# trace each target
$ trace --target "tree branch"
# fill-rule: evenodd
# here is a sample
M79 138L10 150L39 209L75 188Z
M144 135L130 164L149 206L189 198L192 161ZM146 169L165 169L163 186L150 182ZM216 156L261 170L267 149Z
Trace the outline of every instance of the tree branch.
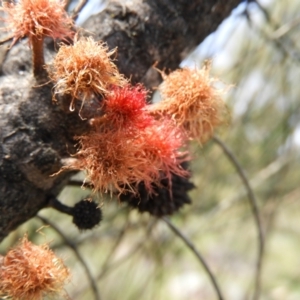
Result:
M92 17L82 26L95 32L96 39L100 39L106 41L110 48L118 48L117 64L121 72L132 79L133 82L142 82L149 88L156 86L161 82L160 74L151 67L157 63L156 67L160 69L177 69L180 63L186 56L190 52L211 33L216 30L219 25L241 1L235 0L224 1L220 0L213 0L209 1L197 0L190 1L182 0L146 0L142 1L138 0L128 0L124 1L114 1L109 5L107 9L98 15Z
M248 179L243 169L235 156L232 152L222 140L216 136L214 136L213 139L222 149L225 154L231 162L237 171L247 191L249 201L257 229L258 235L258 251L256 267L255 276L254 293L253 300L258 300L260 296L261 284L261 274L263 258L264 248L264 237L258 206L257 201Z
M216 279L205 260L200 253L195 247L193 243L166 217L161 218L168 226L186 245L195 255L204 268L209 277L216 292L219 300L224 300L224 298L222 294Z
M61 173L56 176L51 176L59 171L62 165L62 159L69 157L75 150L74 136L82 134L88 128L88 124L80 118L76 112L71 113L52 101L52 84L37 85L32 75L31 53L26 40L13 46L6 55L0 71L0 216L0 241L15 228L37 214L39 210L47 206L50 197L55 197L65 187L72 173ZM157 61L159 68L176 69L181 60L219 25L242 0L213 0L209 1L197 0L190 1L182 0L132 0L130 1L110 2L106 10L88 20L84 26L89 32L94 31L96 39L101 39L107 42L110 48L118 47L118 59L117 64L121 72L132 78L132 82L143 82L149 89L159 84L160 80L159 74L151 67ZM55 54L54 47L48 44L45 54L46 62Z
M86 273L87 277L90 282L91 287L94 295L94 299L97 300L101 300L99 289L98 289L96 281L92 275L89 268L88 267L82 256L74 243L69 240L68 238L54 223L43 217L38 215L37 218L41 220L45 225L49 225L56 231L58 235L62 237L66 245L73 251L75 255L82 265Z

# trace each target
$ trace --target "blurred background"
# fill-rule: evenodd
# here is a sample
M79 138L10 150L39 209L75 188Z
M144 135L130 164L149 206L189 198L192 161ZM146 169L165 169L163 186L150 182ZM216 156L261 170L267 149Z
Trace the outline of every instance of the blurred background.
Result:
M196 187L190 194L192 203L170 218L171 222L194 245L208 265L216 280L225 299L233 300L252 299L255 289L257 278L260 278L261 299L282 300L300 300L300 208L300 44L299 40L300 20L300 2L296 0L260 0L259 4L249 1L242 3L223 24L196 49L182 64L191 68L200 67L206 59L212 59L212 75L232 86L225 99L231 112L231 123L226 127L220 128L216 133L233 155L245 172L256 199L260 214L264 241L264 252L261 246L257 224L246 188L234 164L214 139L201 147L195 143L190 147L194 158L191 165L193 175L192 180ZM73 225L71 218L51 209L40 211L41 218L35 218L23 225L1 243L0 252L4 253L27 232L31 241L38 243L50 242L51 247L65 262L71 270L72 278L66 289L71 299L101 299L95 296L98 292L102 299L117 300L157 299L170 300L218 299L210 278L199 260L179 236L173 232L165 221L131 210L114 199L106 199L103 203L103 220L100 226L91 231L81 232ZM79 187L67 187L58 198L63 202L72 206L90 192ZM97 10L90 1L78 21L83 22L90 12ZM42 220L47 220L53 225L42 227L42 234L36 233L44 224ZM261 276L257 276L257 264L261 261ZM83 178L80 173L75 179L79 180Z

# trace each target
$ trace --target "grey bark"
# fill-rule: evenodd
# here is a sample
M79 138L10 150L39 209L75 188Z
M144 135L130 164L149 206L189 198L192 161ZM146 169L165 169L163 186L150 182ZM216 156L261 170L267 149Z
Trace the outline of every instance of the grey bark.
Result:
M50 176L59 171L62 165L61 161L75 151L75 145L74 136L83 133L87 128L87 123L80 118L76 112L72 113L68 112L63 105L58 105L52 102L52 91L53 85L50 83L42 85L33 78L31 66L31 54L27 42L23 41L14 46L8 51L2 46L0 53L1 66L0 83L0 241L18 226L37 214L40 209L46 207L50 197L57 196L67 183L72 173L62 173L56 176ZM133 0L129 1L111 2L105 11L89 19L84 25L88 32L94 32L94 38L106 41L110 48L118 47L118 55L116 63L122 73L131 78L133 83L142 82L150 89L158 85L161 79L156 71L152 67L155 62L158 68L175 69L186 55L207 36L216 29L219 25L242 0L195 0L191 1L183 0ZM56 51L48 45L47 57L49 61Z

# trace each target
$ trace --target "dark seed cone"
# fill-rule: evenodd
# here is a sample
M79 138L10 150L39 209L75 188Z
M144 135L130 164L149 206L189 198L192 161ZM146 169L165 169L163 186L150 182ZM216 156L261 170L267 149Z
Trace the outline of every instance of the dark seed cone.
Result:
M159 217L167 215L171 215L179 210L183 205L191 203L191 199L188 195L188 191L189 191L195 187L194 184L189 181L189 178L181 177L177 175L173 174L172 177L172 185L170 190L168 179L161 180L160 186L153 186L154 194L153 192L150 196L143 182L138 185L138 193L136 194L129 193L120 195L120 202L127 202L130 206L139 210L139 212L148 212L152 215ZM185 164L183 167L186 168Z
M81 200L80 202L76 203L73 209L73 223L81 230L85 230L94 228L95 226L99 224L102 219L102 211L101 209L96 202L87 200Z

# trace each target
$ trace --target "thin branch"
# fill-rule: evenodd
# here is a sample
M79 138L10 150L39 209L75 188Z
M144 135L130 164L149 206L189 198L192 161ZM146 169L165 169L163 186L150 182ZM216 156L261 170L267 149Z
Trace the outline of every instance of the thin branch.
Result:
M266 19L270 24L271 21L271 17L269 13L265 7L260 3L261 2L256 0L254 1L263 14Z
M33 70L33 74L36 79L39 79L47 76L47 72L44 66L45 65L44 54L44 38L37 37L33 35L30 39L30 41L32 49L32 54Z
M101 272L97 277L97 281L98 280L102 278L106 275L107 272L111 271L114 267L118 267L119 266L123 263L125 262L137 252L145 243L149 238L149 235L157 220L155 219L150 223L147 229L146 235L144 239L138 243L137 244L128 254L116 261L112 263L104 269Z
M273 39L277 39L281 38L288 33L293 29L300 24L300 18L298 17L284 24L277 29L272 33L272 37Z
M293 51L290 50L287 46L287 42L293 45L295 49L297 49L293 40L288 38L288 36L285 36L285 41L282 40L283 34L284 36L287 32L286 29L286 25L282 26L274 20L272 18L267 9L262 6L259 1L256 0L255 2L263 14L270 27L274 32L270 36L265 30L265 26L257 29L262 36L266 41L270 42L277 47L277 48L284 56L285 57L291 58L293 60L298 63L300 59L298 54Z
M67 185L78 187L82 187L84 183L82 182L84 181L70 180L69 180Z
M287 155L285 156L281 156L256 174L253 178L249 180L250 185L253 189L257 188L263 184L268 179L272 176L277 173L291 161L291 157ZM216 214L226 210L230 208L244 196L248 193L244 188L240 188L235 191L234 195L225 198L215 207L208 213L208 216L212 216Z
M9 36L1 40L0 41L0 45L2 45L10 41L13 41L14 36Z
M97 278L98 282L100 280L106 275L114 269L121 266L124 263L134 255L144 246L145 242L149 239L149 235L152 229L158 220L154 219L149 225L146 232L145 238L134 246L130 252L128 254L113 262L105 268L98 274ZM77 296L80 297L82 293L83 294L86 289L84 286L81 290L77 291Z
M214 142L221 147L223 151L236 169L247 191L249 201L255 221L258 233L258 254L255 275L254 295L253 298L254 300L258 300L260 295L261 287L261 274L263 257L264 249L264 237L263 232L257 201L248 179L242 167L236 157L223 141L219 137L215 136L213 138Z
M67 185L70 186L78 187L83 188L91 189L91 185L87 182L84 182L80 180L75 180L71 179L69 180Z
M204 268L210 279L218 296L218 300L224 300L224 298L222 294L218 284L215 277L210 269L208 265L200 253L195 247L193 243L172 223L168 218L164 217L162 219L177 236L182 239L182 240L187 246L195 255Z
M121 231L120 231L118 236L107 257L105 260L105 261L101 268L103 273L106 269L110 267L109 266L111 259L115 253L115 252L122 241L129 226L130 221L129 220L129 215L128 213L127 218L125 225L123 226Z
M49 224L64 240L67 245L68 246L72 249L77 258L81 263L83 267L90 282L94 297L95 300L101 300L100 293L97 286L96 282L91 273L86 263L75 245L69 239L55 224L43 217L38 215L37 218L41 220L44 224Z
M68 13L71 4L72 2L72 0L66 0L65 3L64 8Z
M76 21L76 18L77 20L79 14L87 3L89 1L87 0L79 0L78 4L77 5L73 11L72 12L71 16L74 21Z
M72 216L74 215L74 208L72 207L70 207L60 202L57 198L53 197L52 196L49 200L48 206L53 208L61 212L69 215Z

